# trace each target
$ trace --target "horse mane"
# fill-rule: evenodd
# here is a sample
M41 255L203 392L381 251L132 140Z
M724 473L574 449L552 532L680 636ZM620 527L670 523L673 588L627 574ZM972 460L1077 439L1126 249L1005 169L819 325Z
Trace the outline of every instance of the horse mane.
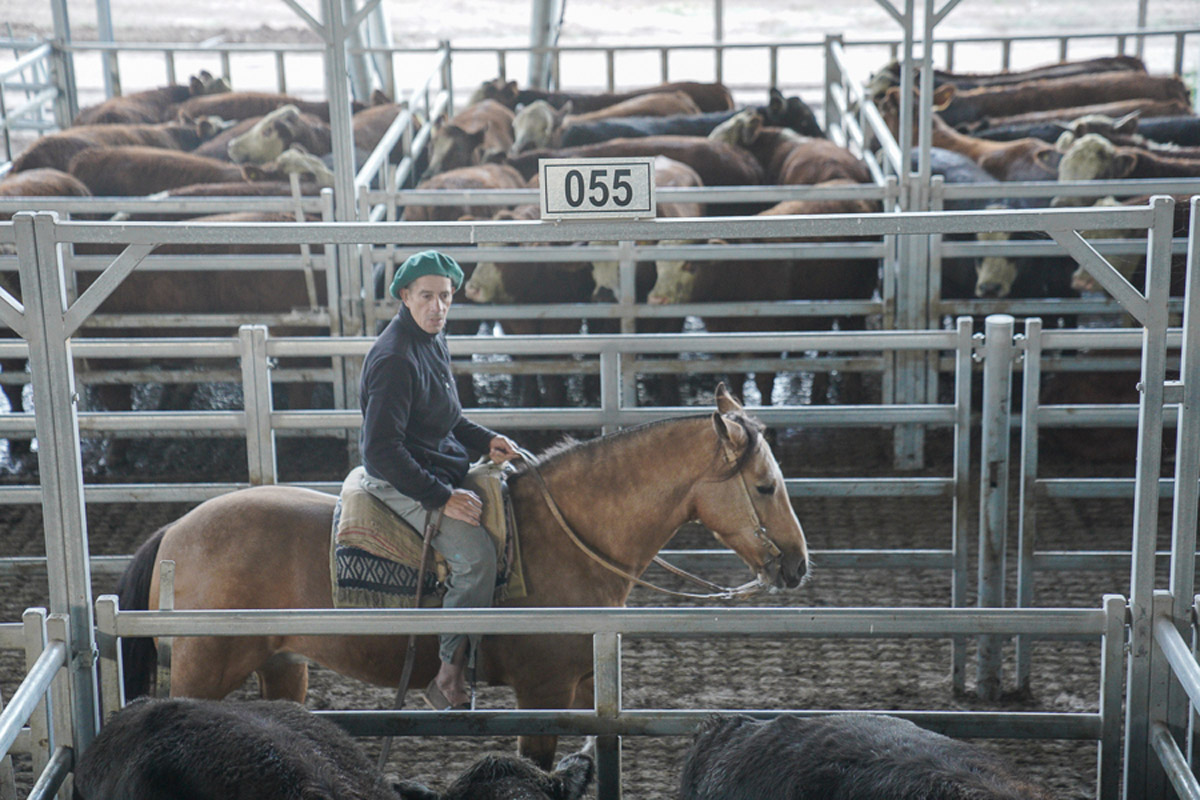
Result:
M587 440L579 440L570 436L544 450L539 456L539 467L544 470L553 468L564 461L586 455L594 456L597 450L607 447L617 441L636 437L649 430L668 425L698 419L698 415L668 418L645 423ZM726 472L721 475L717 480L728 480L738 474L753 456L765 426L760 421L741 410L728 412L723 415L726 419L741 426L746 434L746 443ZM529 470L529 465L522 462L517 468L513 478L519 477ZM718 439L713 458L721 457L721 444Z

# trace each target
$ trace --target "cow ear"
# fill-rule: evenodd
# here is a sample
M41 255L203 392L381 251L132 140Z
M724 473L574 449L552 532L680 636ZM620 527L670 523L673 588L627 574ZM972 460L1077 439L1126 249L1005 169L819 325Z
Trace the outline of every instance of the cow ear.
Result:
M203 94L204 89L204 84L198 76L192 76L189 80L189 90L192 96Z
M1037 152L1034 157L1037 164L1051 174L1057 175L1059 164L1062 158L1062 153L1053 149L1044 149Z
M370 103L372 106L385 105L390 105L392 102L391 98L382 91L376 88L372 93L370 99Z
M1113 161L1110 178L1124 178L1133 173L1137 165L1138 157L1136 152L1124 151L1126 152L1118 152Z
M747 147L751 146L758 136L763 125L763 118L760 114L754 113L749 118L746 124L742 129L739 142L743 147Z
M1138 126L1138 122L1141 112L1136 110L1113 122L1113 131L1120 134L1129 135L1136 133Z
M567 100L559 111L558 116L560 120L573 113L573 100Z
M1076 141L1076 136L1074 132L1070 131L1063 131L1055 142L1054 147L1056 151L1064 154L1068 152Z
M769 101L767 107L769 113L773 115L778 115L782 113L785 104L783 94L776 88L769 89Z
M936 89L933 96L933 111L940 111L945 109L952 101L956 91L956 87L951 84L944 84Z

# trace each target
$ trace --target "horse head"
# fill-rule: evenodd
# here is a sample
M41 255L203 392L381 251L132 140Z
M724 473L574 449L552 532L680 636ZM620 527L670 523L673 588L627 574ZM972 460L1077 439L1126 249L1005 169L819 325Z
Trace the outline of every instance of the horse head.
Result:
M762 425L748 416L721 383L716 390L717 411L711 416L718 447L714 478L699 485L696 500L699 520L727 547L735 552L756 574L760 583L773 589L794 588L806 577L808 568L807 547L803 531L790 502L782 472L768 444L761 434Z

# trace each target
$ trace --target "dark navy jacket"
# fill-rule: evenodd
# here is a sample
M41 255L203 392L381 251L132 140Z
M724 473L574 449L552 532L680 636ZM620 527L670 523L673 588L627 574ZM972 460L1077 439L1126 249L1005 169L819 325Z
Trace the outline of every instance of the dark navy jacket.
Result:
M361 375L360 394L363 423L360 433L360 449L364 467L370 476L387 481L398 491L432 509L442 507L466 475L470 462L467 448L487 453L495 433L464 418L451 370L444 333L432 335L421 329L404 306L379 336L366 355Z

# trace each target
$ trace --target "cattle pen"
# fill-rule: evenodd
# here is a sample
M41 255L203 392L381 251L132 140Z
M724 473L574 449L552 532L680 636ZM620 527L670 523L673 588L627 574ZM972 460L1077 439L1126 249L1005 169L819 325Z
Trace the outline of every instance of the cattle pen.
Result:
M620 797L625 766L640 740L686 736L707 711L738 707L627 704L640 639L683 640L931 642L949 678L943 703L925 693L894 712L949 735L996 740L1066 740L1095 746L1094 789L1098 798L1196 796L1189 736L1200 693L1196 656L1195 539L1200 466L1200 400L1194 365L1200 343L1200 289L1169 297L1171 256L1200 264L1195 199L1187 238L1178 234L1173 212L1190 201L1160 197L1122 208L943 212L941 202L973 195L905 167L900 147L863 91L851 40L834 37L804 46L825 64L826 85L794 87L819 92L830 136L854 147L881 140L875 183L835 191L771 187L663 191L670 198L742 203L825 195L861 196L886 204L882 215L600 223L400 223L398 209L422 203L504 205L528 202L534 191L435 195L409 187L422 136L403 114L359 171L341 170L333 191L270 206L299 220L288 224L190 225L84 219L113 213L262 210L264 201L52 200L37 208L0 202L16 218L0 226L23 297L2 296L0 319L18 335L0 343L0 359L30 362L32 411L0 416L1 435L38 444L39 472L0 487L0 504L41 508L45 555L0 560L4 580L46 574L50 607L0 625L0 651L22 651L28 675L3 701L0 750L29 760L30 798L54 794L103 715L122 704L116 655L119 637L354 632L581 632L594 636L597 693L591 710L363 711L324 705L322 711L359 736L508 736L529 732L599 736L599 797ZM89 554L89 521L100 507L187 505L248 485L285 482L335 492L341 478L300 474L285 448L324 437L341 464L358 423L354 365L395 305L372 291L376 276L424 246L438 246L467 263L542 261L620 263L621 285L616 302L460 307L466 320L588 319L587 335L452 337L456 371L466 376L559 375L599 387L574 407L510 408L481 402L472 417L503 430L604 432L696 408L659 405L638 392L648 378L781 371L865 378L866 396L825 405L789 394L780 405L764 395L752 413L778 431L877 429L887 436L887 476L854 467L835 476L784 470L796 506L870 498L907 498L940 511L935 543L817 547L815 559L825 574L936 574L934 607L843 602L841 607L672 608L641 597L642 609L448 612L129 611L92 585L110 585L128 558ZM653 307L634 298L635 264L661 257L719 260L797 258L784 239L806 235L833 238L802 257L879 259L885 277L879 295L867 300L761 302ZM203 270L194 256L147 255L156 247L241 243L287 246L290 254L240 256L235 269L293 272L329 300L266 315L95 315L106 294L133 272ZM1102 272L1112 254L1145 254L1148 288L1116 292L1117 299L997 300L940 297L942 261L995 254L1070 255ZM141 442L180 437L238 443L233 468L209 481L84 481L87 448L109 437ZM476 54L503 77L512 52L446 45L390 56L389 85L421 63L409 108L432 116L459 103L471 81L453 72ZM1000 704L963 710L955 698L968 689L997 700L1011 668L1013 695L1038 691L1045 647L1085 646L1098 677L1078 706L1022 710ZM1135 473L1054 476L1038 433L1110 431L1138 431ZM1132 532L1114 549L1077 548L1038 519L1047 502L1063 498L1132 501ZM734 314L860 317L879 328L854 331L636 334L638 321ZM225 408L83 410L88 385L176 382L236 386ZM1044 402L1039 388L1048 375L1093 370L1136 375L1138 393L1114 403ZM1004 190L1014 196L1194 194L1200 186L1189 180L1014 184ZM1128 575L1127 594L1110 587L1077 608L1055 606L1055 581L1082 573ZM1179 72L1199 30L1109 34L1119 49L1165 37L1174 47L1147 52ZM196 65L186 47L72 45L68 49L136 58L162 54L169 81ZM1038 317L1132 314L1137 328L1058 329ZM692 546L671 554L703 569L737 569L733 555ZM329 395L314 408L284 406L278 389L312 382ZM1000 245L951 240L982 231L1039 232L1051 238ZM651 47L664 81L701 55ZM757 716L818 713L827 706L812 698L752 709ZM1080 230L1137 229L1136 241L1085 242ZM761 46L772 87L791 47ZM595 48L613 89L624 47ZM555 52L550 75L567 86L570 47ZM235 75L239 47L202 54ZM716 81L735 45L706 48ZM274 48L275 86L286 91L285 49ZM70 102L61 92L27 88L40 104ZM237 329L234 336L162 335L201 328ZM1172 469L1160 467L1170 429L1176 432ZM104 273L85 291L72 284L76 272ZM143 325L162 338L105 336ZM905 42L869 43L877 51L900 55L913 36ZM22 69L60 56L33 48ZM1077 37L1047 37L1062 58ZM11 769L0 759L0 798L11 784ZM945 43L947 67L967 43ZM1001 45L1002 68L1010 66L1012 39ZM407 157L393 164L386 154L398 143ZM903 265L928 264L916 282Z

